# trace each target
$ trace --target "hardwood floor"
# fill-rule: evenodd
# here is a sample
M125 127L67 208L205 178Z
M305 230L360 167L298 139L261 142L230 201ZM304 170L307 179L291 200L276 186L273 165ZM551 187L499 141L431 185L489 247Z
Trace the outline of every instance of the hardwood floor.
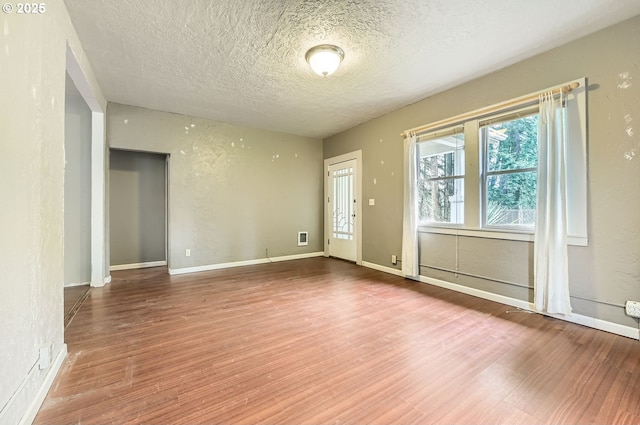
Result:
M640 342L419 283L333 259L317 258L169 277L164 268L114 272L112 285L93 289L66 331L69 355L37 417L34 424L556 424L640 424Z

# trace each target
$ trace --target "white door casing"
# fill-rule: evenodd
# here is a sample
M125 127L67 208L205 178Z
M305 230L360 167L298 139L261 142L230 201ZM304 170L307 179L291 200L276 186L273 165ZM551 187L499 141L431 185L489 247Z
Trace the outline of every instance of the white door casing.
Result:
M330 165L328 170L330 182L328 201L328 209L330 228L329 243L330 255L336 257L355 262L356 258L355 223L359 219L355 212L355 205L358 201L355 197L354 184L354 173L356 165L356 160L351 160L344 162Z
M361 171L361 151L354 152L325 160L325 200L326 204L325 213L325 256L331 256L362 264L362 249L361 239L362 232Z

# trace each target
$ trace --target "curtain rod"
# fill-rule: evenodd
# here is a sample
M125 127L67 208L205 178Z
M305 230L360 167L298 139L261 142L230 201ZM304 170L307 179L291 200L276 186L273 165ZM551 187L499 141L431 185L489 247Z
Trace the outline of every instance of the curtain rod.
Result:
M449 125L458 124L466 120L479 117L511 107L515 107L524 104L538 100L540 95L550 91L565 94L580 87L580 81L574 81L565 84L542 90L522 96L518 98L510 100L469 112L453 117L442 120L403 131L400 135L403 137L409 133L415 133L417 134Z

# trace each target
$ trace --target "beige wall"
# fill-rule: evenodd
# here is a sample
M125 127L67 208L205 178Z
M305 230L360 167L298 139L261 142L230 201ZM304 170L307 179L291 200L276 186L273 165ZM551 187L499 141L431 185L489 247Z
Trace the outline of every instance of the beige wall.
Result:
M638 327L638 321L625 315L623 305L627 299L640 300L640 224L636 211L640 210L640 87L640 50L637 42L640 38L640 16L587 37L434 96L326 139L324 143L324 158L359 149L363 150L363 197L376 199L376 206L365 206L363 221L364 247L362 260L391 267L389 255L401 253L402 217L402 146L400 134L403 130L450 117L582 77L588 78L589 190L589 247L570 247L570 284L574 312L632 327ZM459 237L457 247L454 236L421 234L421 274L427 276L524 300L532 300L531 243ZM461 272L474 276L456 275L435 268L450 269L457 252ZM492 254L509 259L502 262L492 261Z
M169 266L172 270L260 259L274 257L304 254L322 251L322 216L322 140L241 127L187 116L110 103L108 108L107 123L108 142L111 148L126 149L169 154ZM297 247L297 231L309 231L309 246ZM191 256L185 256L185 249L191 249Z
M46 2L46 13L39 15L0 14L0 29L2 36L0 47L0 144L2 151L0 158L0 198L4 201L0 216L0 335L0 424L17 424L26 413L51 369L40 370L37 366L39 347L53 345L54 358L63 352L63 248L64 232L63 199L66 48L68 42L89 80L100 103L106 106L78 40L63 2L59 0Z

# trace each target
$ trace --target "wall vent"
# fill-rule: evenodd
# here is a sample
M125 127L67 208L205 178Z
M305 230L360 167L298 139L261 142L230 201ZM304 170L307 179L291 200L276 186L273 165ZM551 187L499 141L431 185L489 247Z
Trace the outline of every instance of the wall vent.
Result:
M308 232L298 232L298 246L307 246L308 244Z

